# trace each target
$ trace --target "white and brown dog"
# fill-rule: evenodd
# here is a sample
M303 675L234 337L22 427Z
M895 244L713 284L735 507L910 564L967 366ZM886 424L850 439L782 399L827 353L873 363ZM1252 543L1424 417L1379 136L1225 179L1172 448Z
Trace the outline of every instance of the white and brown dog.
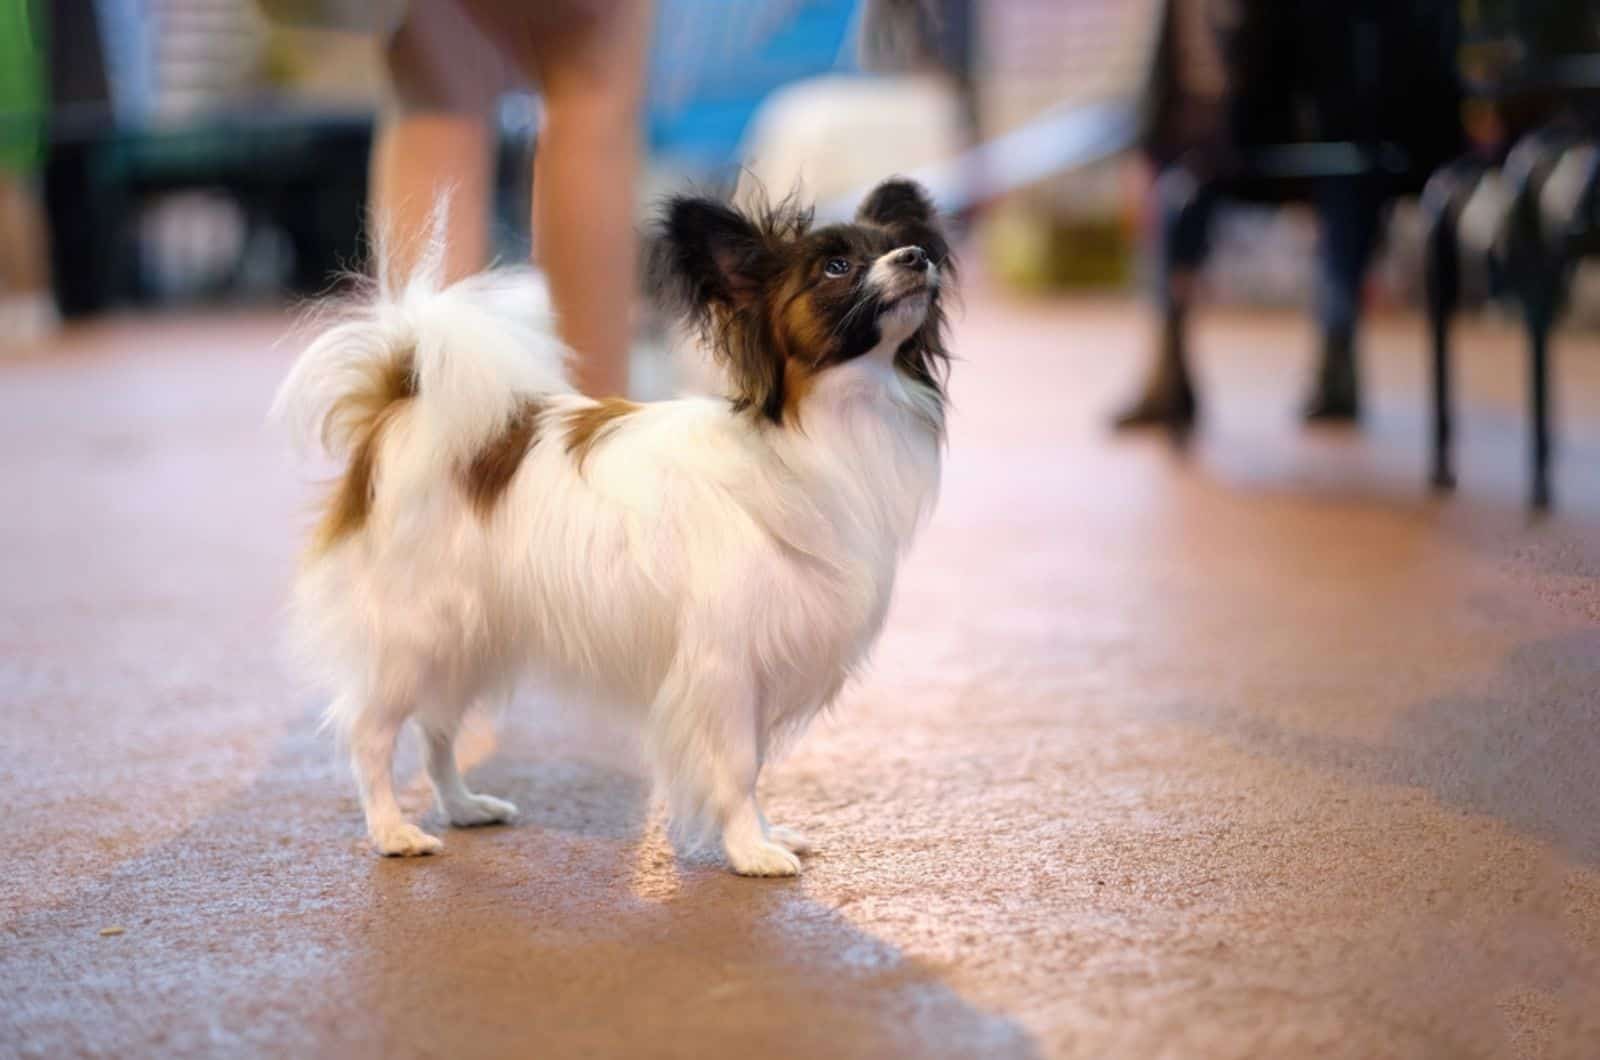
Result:
M704 838L715 832L734 871L759 876L797 873L804 839L767 822L755 799L758 773L778 744L828 705L871 649L885 619L899 560L937 493L944 426L942 287L952 278L948 247L926 195L913 183L890 180L871 193L853 223L814 228L809 213L786 205L749 215L713 199L683 197L668 202L651 253L654 276L725 364L733 396L643 404L585 398L570 387L542 285L527 270L490 272L439 290L436 263L323 332L302 355L278 394L278 411L346 463L295 585L291 628L298 653L334 696L328 717L350 746L372 841L384 855L431 854L442 844L402 816L390 777L397 734L409 718L419 724L439 805L456 826L510 818L511 804L468 790L454 764L453 741L464 712L532 674L635 711L676 827Z

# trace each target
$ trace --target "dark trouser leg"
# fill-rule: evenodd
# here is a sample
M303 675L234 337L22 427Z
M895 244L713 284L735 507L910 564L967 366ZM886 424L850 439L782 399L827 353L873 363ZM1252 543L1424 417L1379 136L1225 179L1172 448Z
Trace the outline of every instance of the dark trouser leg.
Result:
M1154 186L1159 211L1153 249L1156 270L1154 299L1161 318L1161 331L1153 362L1138 397L1114 419L1114 427L1125 429L1157 425L1184 426L1192 422L1197 414L1197 404L1188 367L1184 330L1186 315L1197 277L1208 250L1208 231L1216 196L1210 189L1200 186L1187 170L1176 166L1164 171Z
M1304 408L1305 419L1312 421L1350 421L1359 418L1360 402L1355 343L1364 279L1379 237L1385 204L1381 188L1365 178L1338 178L1324 181L1318 190L1317 203L1320 221L1319 276L1317 311L1322 337L1321 359L1316 384Z

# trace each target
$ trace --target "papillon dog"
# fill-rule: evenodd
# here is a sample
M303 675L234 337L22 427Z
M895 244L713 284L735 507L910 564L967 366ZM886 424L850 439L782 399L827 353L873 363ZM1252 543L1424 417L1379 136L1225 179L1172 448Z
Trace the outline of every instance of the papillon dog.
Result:
M528 270L494 270L441 288L437 252L402 285L379 279L376 296L316 337L294 365L276 399L279 414L341 462L343 468L296 578L290 612L292 644L332 697L327 719L349 746L371 842L385 856L436 853L442 842L403 817L394 792L391 761L403 724L416 721L439 810L457 827L505 821L517 811L509 802L470 790L458 770L452 743L469 707L505 698L518 679L534 676L636 718L678 838L716 839L735 873L776 877L798 873L806 840L767 821L756 799L758 775L777 749L831 702L866 658L884 623L899 561L934 500L939 481L948 365L941 303L954 274L948 245L929 197L914 182L889 180L870 193L852 223L821 226L793 203L742 211L716 198L685 196L668 201L647 246L654 286L696 329L725 370L730 394L643 404L582 396L570 385L544 287Z

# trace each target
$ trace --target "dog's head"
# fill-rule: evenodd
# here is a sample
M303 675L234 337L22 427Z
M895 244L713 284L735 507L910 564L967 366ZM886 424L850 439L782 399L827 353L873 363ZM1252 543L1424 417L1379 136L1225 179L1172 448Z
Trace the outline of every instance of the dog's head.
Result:
M818 375L872 353L891 360L895 369L941 396L947 366L941 298L954 277L954 264L934 207L921 186L896 178L879 185L861 205L853 222L814 227L812 213L789 202L745 213L716 198L681 196L667 202L652 248L652 277L699 329L730 375L736 404L780 424L794 415L800 399Z

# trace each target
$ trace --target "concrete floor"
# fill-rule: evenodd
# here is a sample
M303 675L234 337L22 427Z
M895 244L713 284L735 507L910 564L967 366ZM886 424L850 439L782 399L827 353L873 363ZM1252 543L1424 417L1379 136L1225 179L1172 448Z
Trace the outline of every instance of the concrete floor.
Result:
M1021 304L974 292L959 332L955 422L943 506L908 565L875 671L764 782L773 817L807 830L822 847L799 881L750 881L672 858L616 736L534 703L469 742L480 785L522 806L514 827L449 834L443 857L385 862L366 850L349 776L314 726L319 703L290 686L277 660L276 617L309 492L262 413L287 360L278 317L129 321L73 332L47 357L0 365L0 849L0 1055L530 1055L1595 1057L1600 1050L1600 342L1562 337L1560 513L1533 523L1522 512L1521 348L1509 327L1478 323L1464 335L1462 493L1442 503L1422 492L1422 361L1416 320L1378 321L1368 342L1375 415L1362 435L1299 431L1292 418L1310 338L1294 316L1206 316L1199 326L1211 420L1187 457L1154 440L1109 441L1099 417L1126 387L1145 331L1124 302Z

